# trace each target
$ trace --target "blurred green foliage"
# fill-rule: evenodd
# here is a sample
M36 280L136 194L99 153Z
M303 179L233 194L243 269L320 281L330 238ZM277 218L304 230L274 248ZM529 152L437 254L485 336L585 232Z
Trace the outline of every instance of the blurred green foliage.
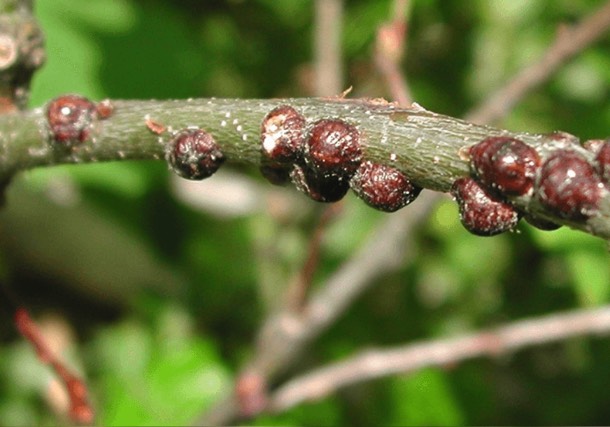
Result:
M8 205L0 214L0 273L34 314L58 313L74 327L78 338L69 354L86 374L102 425L181 425L194 419L230 390L232 377L252 351L252 341L264 315L275 306L290 276L302 262L312 227L312 203L303 200L309 214L280 220L263 211L228 217L192 207L175 195L164 164L143 162L49 168L22 174L10 188ZM47 36L48 64L35 76L30 104L35 107L63 92L77 92L96 98L272 97L309 95L312 65L312 2L304 0L276 1L36 0L36 12ZM339 360L367 346L392 346L419 339L449 336L561 310L609 303L610 265L603 241L566 229L545 234L523 224L516 233L490 238L473 237L461 228L454 204L446 200L412 236L417 253L414 261L387 274L311 347L292 373ZM584 338L522 351L496 360L482 359L353 386L319 402L305 404L275 417L265 416L251 423L259 425L443 425L482 424L602 424L610 422L608 390L610 341ZM597 0L475 0L413 0L405 65L416 101L433 111L459 116L543 52L552 40L559 22L575 22L603 3ZM514 130L549 131L559 129L587 138L607 136L609 124L610 41L606 38L562 69L550 82L532 92L502 124ZM43 401L50 374L4 319L0 332L0 425L51 425L58 422ZM353 85L355 96L386 96L371 61L376 28L391 12L390 0L347 0L343 42L347 85ZM329 228L316 281L320 283L363 242L385 215L367 208L350 194L343 215ZM256 174L244 172L255 184L263 183Z

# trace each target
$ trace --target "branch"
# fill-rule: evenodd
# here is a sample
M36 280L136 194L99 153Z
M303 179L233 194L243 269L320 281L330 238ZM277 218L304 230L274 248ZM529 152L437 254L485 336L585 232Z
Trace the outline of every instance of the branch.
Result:
M524 69L509 82L495 93L488 97L486 102L466 115L467 120L477 123L494 123L503 117L532 89L548 79L555 70L581 52L588 46L605 34L610 26L610 1L606 3L591 15L573 27L561 26L558 31L555 41L541 58L530 66Z
M341 42L343 15L343 0L315 0L315 7L314 43L315 59L315 86L314 91L316 96L332 96L340 93L343 88L343 70L341 54Z
M494 357L529 346L540 345L582 335L610 335L610 307L606 306L602 308L557 314L515 322L507 326L454 338L449 338L413 343L387 350L368 350L345 360L325 367L291 380L283 385L270 397L267 409L271 412L280 412L303 402L320 399L334 392L338 389L352 384L392 375L409 373L426 367L451 365L466 360L483 356Z
M383 24L378 28L376 36L375 54L374 57L376 66L386 84L393 99L401 106L406 106L410 104L412 98L410 90L406 80L400 67L400 63L404 55L405 47L405 41L408 27L407 18L408 13L411 6L409 0L395 0L394 5L394 15L391 20Z
M203 128L217 140L224 155L229 161L257 165L261 164L260 130L263 119L271 110L281 105L290 105L303 114L307 131L313 123L321 119L336 118L353 125L357 128L360 146L367 160L397 168L405 173L417 186L447 193L456 180L471 173L466 148L491 136L505 136L519 139L536 150L543 159L557 150L568 148L593 164L595 154L576 144L569 138L559 138L555 135L540 135L519 133L478 125L428 111L416 104L408 108L401 108L384 101L374 100L314 99L306 98L273 100L195 99L181 101L108 101L98 104L99 113L78 137L84 142L68 147L53 140L45 111L40 108L29 112L8 114L0 117L0 180L7 180L18 171L34 167L66 163L79 163L131 159L160 159L165 156L167 143L176 130L196 126ZM531 196L511 197L510 201L520 211L560 224L568 225L606 239L610 238L610 195L604 190L598 213L589 218L567 219L545 209Z

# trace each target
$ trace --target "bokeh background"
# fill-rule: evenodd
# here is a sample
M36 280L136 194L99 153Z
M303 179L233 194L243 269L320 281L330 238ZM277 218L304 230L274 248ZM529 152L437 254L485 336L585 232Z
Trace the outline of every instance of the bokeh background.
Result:
M233 377L253 350L252 344L263 317L279 303L282 291L302 263L319 208L292 189L273 189L251 168L233 165L185 194L162 162L126 162L38 169L21 174L10 187L7 206L0 213L0 276L48 330L67 342L61 351L86 375L101 425L179 425L194 420L231 390ZM64 92L78 92L93 99L112 98L261 97L310 96L312 92L313 2L305 0L86 0L36 0L36 13L46 34L48 62L33 80L31 107L36 107ZM531 316L606 304L610 298L610 265L604 242L576 231L539 232L524 224L516 232L492 238L470 236L459 224L456 206L447 198L410 235L416 251L414 260L383 276L338 322L314 343L287 376L346 357L365 347L397 345L416 340L453 336ZM604 424L610 422L610 340L602 338L581 338L507 354L355 385L321 401L302 405L283 414L256 418L251 425L288 425ZM460 117L525 65L538 58L553 39L559 22L574 23L604 2L595 0L413 0L404 67L416 101L432 111ZM606 38L565 66L547 84L531 93L501 124L513 130L547 132L560 129L585 138L607 137L610 126L610 39ZM50 408L49 373L30 348L13 330L8 315L3 312L0 327L0 425L53 425L59 421ZM390 0L346 0L342 43L346 84L354 87L353 96L388 96L372 62L376 28L392 13ZM358 247L385 216L348 195L342 214L330 225L323 242L322 259L314 280L317 286Z

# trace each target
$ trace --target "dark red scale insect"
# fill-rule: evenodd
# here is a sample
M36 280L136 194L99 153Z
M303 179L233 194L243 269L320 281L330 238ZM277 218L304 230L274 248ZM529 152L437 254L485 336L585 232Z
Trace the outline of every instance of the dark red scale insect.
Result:
M178 175L184 178L192 180L201 180L214 174L225 161L225 157L212 135L202 129L188 128L180 131L175 135L169 143L167 149L166 156L168 163L173 171Z
M481 183L488 188L498 192L503 195L514 196L522 196L532 191L534 185L536 174L540 164L540 158L536 150L518 139L507 137L490 137L471 147L469 151L471 168Z
M310 136L307 142L305 154L305 160L308 166L319 175L335 175L349 179L356 171L362 160L362 151L360 146L358 130L353 126L341 120L325 119L316 122L310 132Z
M365 161L360 166L350 181L350 185L355 194L368 205L376 209L387 212L393 212L413 202L418 196L422 189L414 184L398 169L369 161Z
M473 179L469 177L464 177L454 181L451 191L457 202L459 207L460 217L461 222L468 231L476 235L483 236L493 236L514 229L520 219L520 215L513 206L498 199L491 195Z
M277 163L287 163L292 162L301 156L304 145L304 136L305 120L303 116L291 106L284 105L274 109L266 115L261 126L261 150L265 158Z
M54 141L67 147L73 146L84 142L89 138L93 121L96 116L96 105L88 99L79 95L63 95L52 100L47 106L46 114L51 137Z
M349 188L349 184L347 180L340 176L334 175L319 175L306 166L302 166L297 164L290 173L290 177L298 190L304 193L312 199L319 202L335 202L341 200L345 195Z
M599 176L593 166L580 154L572 150L558 150L547 158L541 169L536 196L542 206L560 217L577 221L586 219L597 212L600 200L603 195L604 189Z

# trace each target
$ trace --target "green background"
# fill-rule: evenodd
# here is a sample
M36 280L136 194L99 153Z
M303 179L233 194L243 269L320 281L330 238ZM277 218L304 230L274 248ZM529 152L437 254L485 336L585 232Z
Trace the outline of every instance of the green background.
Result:
M301 197L303 213L285 218L259 209L220 213L194 207L176 195L164 162L142 162L48 168L24 173L10 186L8 206L0 213L0 276L39 319L58 315L74 328L76 343L66 355L86 373L101 425L179 425L193 420L231 390L232 378L253 351L252 343L263 318L277 303L285 284L302 263L316 212L315 204ZM198 1L122 0L36 0L36 14L46 34L48 62L33 80L31 105L35 107L64 92L81 93L93 99L111 98L264 97L311 95L313 3L305 0ZM610 298L610 265L603 241L566 228L546 234L521 224L518 232L487 239L469 235L459 224L456 206L447 199L409 236L416 251L414 260L385 275L334 325L316 341L291 371L291 375L347 357L366 347L399 345L416 340L453 336L531 316L606 304ZM602 338L579 338L488 359L481 359L355 385L321 401L300 406L285 413L253 420L251 424L338 425L586 424L610 423L610 341ZM463 114L524 66L539 57L553 40L559 22L574 23L604 2L581 0L413 0L407 55L403 64L417 101L430 110L456 116ZM501 125L508 128L535 132L566 131L585 139L607 137L609 125L610 40L605 38L559 71L548 83L532 92ZM0 425L51 425L59 422L43 400L50 373L11 328L10 318L2 312L0 356ZM347 0L343 39L346 86L354 85L354 96L387 96L372 63L375 30L392 10L388 0ZM315 277L318 285L358 248L369 233L386 217L348 195L342 215L330 227L323 244L322 260ZM239 169L231 171L259 188L267 185L255 172ZM214 177L203 184L214 186Z

